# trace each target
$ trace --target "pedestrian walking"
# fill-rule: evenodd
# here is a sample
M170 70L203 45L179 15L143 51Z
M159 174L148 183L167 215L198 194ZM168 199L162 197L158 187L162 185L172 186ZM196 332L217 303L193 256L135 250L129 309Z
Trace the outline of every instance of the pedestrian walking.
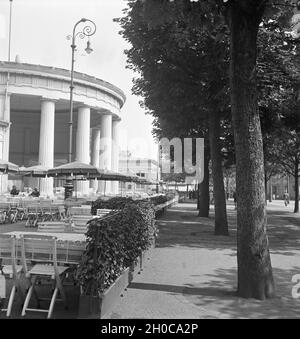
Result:
M284 195L284 203L286 207L289 203L289 196L288 192L285 192Z

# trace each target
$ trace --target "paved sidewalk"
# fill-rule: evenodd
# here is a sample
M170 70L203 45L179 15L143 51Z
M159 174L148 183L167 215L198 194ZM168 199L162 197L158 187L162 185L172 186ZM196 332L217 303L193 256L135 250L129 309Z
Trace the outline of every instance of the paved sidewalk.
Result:
M300 222L299 215L291 214L292 206L285 207L278 204L268 204L269 237L272 255L272 262L277 288L277 298L263 302L242 299L235 296L236 286L236 232L235 227L236 221L233 206L229 206L228 212L230 227L230 237L217 237L213 235L213 218L197 218L196 205L189 203L181 203L169 210L164 217L158 220L160 232L157 247L153 250L151 257L143 271L129 287L120 301L106 318L114 319L119 318L127 319L132 318L158 319L215 318L300 318L300 301L292 298L291 291L294 284L291 280L294 274L300 274Z

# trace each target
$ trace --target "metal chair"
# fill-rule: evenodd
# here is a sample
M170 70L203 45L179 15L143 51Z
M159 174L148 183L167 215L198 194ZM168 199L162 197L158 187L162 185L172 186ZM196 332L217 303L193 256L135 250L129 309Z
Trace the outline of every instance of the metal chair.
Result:
M57 260L57 237L39 235L25 234L21 237L22 249L22 259L23 269L30 285L29 289L27 293L21 315L25 316L28 311L47 313L47 319L51 318L56 300L62 300L67 308L66 297L62 283L68 269L68 267L59 266ZM37 293L36 288L37 282L43 279L51 279L53 283L53 292L51 298L40 298ZM50 300L49 309L40 309L40 300ZM30 308L29 303L33 294L37 302L37 308ZM27 262L29 261L34 263L31 269L28 269ZM62 299L57 299L59 293Z
M40 204L35 202L27 206L27 220L25 226L28 227L36 227L38 222L41 215Z
M17 208L17 220L22 221L27 217L27 212L26 203L25 199L20 199L19 204Z
M53 221L55 217L55 211L52 207L52 202L48 200L44 200L40 202L41 215L40 216L42 222L47 221Z
M58 204L57 205L56 203L52 205L52 208L55 220L62 221L67 220L66 211L64 205Z
M8 318L11 314L13 304L15 297L15 295L18 291L22 304L24 300L24 296L20 284L20 277L22 273L22 269L23 269L22 265L17 265L16 254L16 237L12 235L4 234L0 234L0 270L2 275L7 279L12 279L12 287L8 301L8 305L7 308L2 308L1 311L6 311L6 315Z
M87 225L88 221L92 219L92 216L85 216L73 215L71 218L71 228L73 232L80 233L86 233L87 229Z
M9 207L9 203L4 201L1 201L0 204L0 223L4 224L5 223L8 221L8 215Z
M10 222L11 223L15 223L17 221L18 215L18 211L19 201L18 201L15 199L10 201L8 213L8 218Z

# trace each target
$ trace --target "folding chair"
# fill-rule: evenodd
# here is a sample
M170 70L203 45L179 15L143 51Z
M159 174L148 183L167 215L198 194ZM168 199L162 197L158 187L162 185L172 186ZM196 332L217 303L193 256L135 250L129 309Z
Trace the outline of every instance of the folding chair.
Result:
M52 205L51 201L50 201L45 200L40 202L41 215L40 216L42 222L47 221L53 221L54 219L54 210L53 210L51 205Z
M38 222L41 215L41 212L39 203L38 203L34 202L36 203L31 203L27 208L27 220L25 226L28 227L36 227Z
M71 219L71 228L73 232L80 233L86 233L87 229L87 222L92 219L92 216L83 216L73 215Z
M11 314L13 304L15 297L15 295L18 291L22 304L24 300L24 296L20 284L20 277L22 273L22 265L17 265L16 254L16 237L12 235L4 234L0 234L0 270L2 275L7 279L12 279L12 287L8 301L8 307L0 309L2 311L6 311L6 315L8 318ZM6 263L2 262L5 261Z
M54 219L58 220L59 221L63 221L67 219L66 214L65 208L64 205L56 204L56 203L52 205L53 215L54 213Z
M17 219L21 221L22 221L26 218L27 214L26 204L25 200L21 199L20 199L17 209Z
M18 213L18 208L19 204L15 199L10 201L8 213L8 218L10 222L11 223L15 223L17 221Z
M74 286L78 285L78 281L76 278L76 272L78 265L82 260L82 255L86 247L86 242L74 241L67 240L65 241L59 241L57 245L57 262L63 264L69 268L66 275L66 279L64 281L64 286Z
M67 308L66 297L62 283L68 269L68 267L58 266L57 257L57 237L39 235L25 234L21 237L22 249L22 261L25 274L30 284L25 300L21 315L25 316L27 311L40 312L47 313L47 319L51 318L56 300L62 300ZM42 280L40 279L51 279L53 283L53 292L51 298L40 298L37 293L36 288L37 282ZM50 300L49 309L40 309L40 300ZM29 308L29 303L33 294L34 294L38 308ZM32 268L28 270L27 261L34 262ZM58 299L58 292L62 299Z
M5 202L0 202L0 223L4 224L7 220L8 222L8 217L9 203Z

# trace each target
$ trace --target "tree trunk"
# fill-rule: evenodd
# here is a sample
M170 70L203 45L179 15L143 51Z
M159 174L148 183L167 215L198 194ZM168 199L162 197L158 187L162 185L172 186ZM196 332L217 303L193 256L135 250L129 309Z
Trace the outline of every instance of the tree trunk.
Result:
M209 217L209 155L207 151L205 151L204 158L204 177L202 182L198 186L198 209L199 211L198 216L201 217Z
M222 160L220 143L219 139L220 135L220 118L219 113L212 109L209 115L209 130L210 152L212 163L213 190L214 201L215 215L215 235L228 235L228 226L227 219L226 202L223 173L222 164Z
M299 164L297 160L295 163L294 175L295 181L295 200L294 209L294 213L298 213L299 211L299 166L298 168Z
M265 175L265 202L267 206L267 200L268 196L267 198L268 193L267 195L268 189L268 182L266 172Z
M269 202L272 202L273 197L272 194L273 196L272 187L272 177L270 177L269 182Z
M264 8L262 0L250 1L229 2L229 17L231 33L231 64L230 73L232 114L235 142L237 178L237 245L238 273L238 295L245 298L254 298L262 300L274 296L274 285L268 239L266 232L266 215L265 202L263 145L257 99L256 61L257 55L257 34Z

